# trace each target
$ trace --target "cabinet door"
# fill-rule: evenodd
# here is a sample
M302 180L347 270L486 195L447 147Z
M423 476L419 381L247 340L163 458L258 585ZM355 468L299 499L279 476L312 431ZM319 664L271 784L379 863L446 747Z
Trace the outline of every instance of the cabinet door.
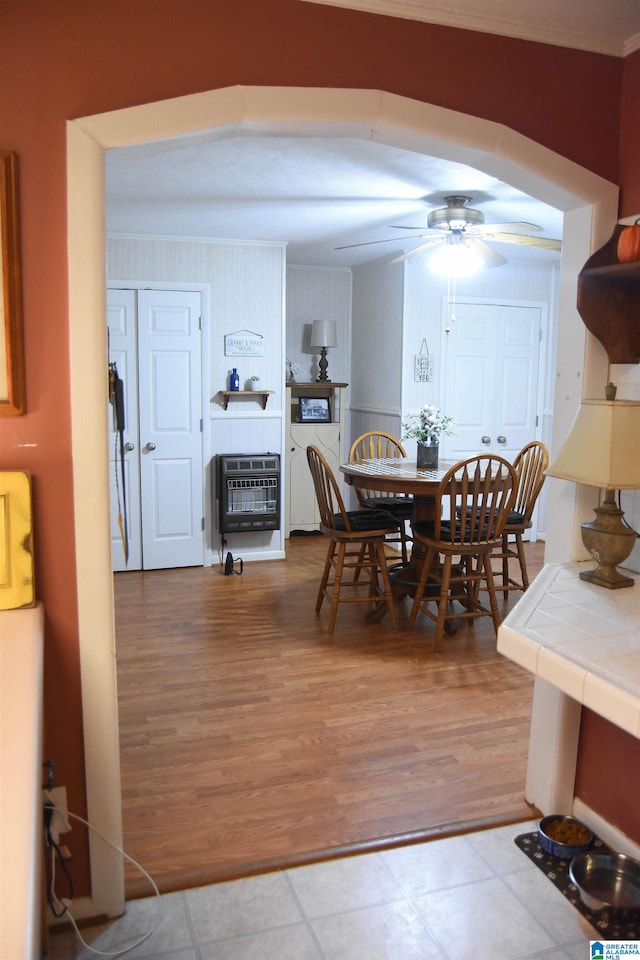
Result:
M291 424L289 437L290 442L287 460L288 477L287 478L289 525L290 530L299 529L311 530L318 527L319 517L313 484L307 460L306 449L308 445L314 445L322 452L337 478L339 478L340 450L340 423L328 424Z

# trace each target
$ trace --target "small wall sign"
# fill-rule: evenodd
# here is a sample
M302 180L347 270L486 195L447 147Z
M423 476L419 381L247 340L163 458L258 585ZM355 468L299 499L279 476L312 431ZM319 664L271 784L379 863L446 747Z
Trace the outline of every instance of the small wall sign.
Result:
M225 356L264 356L264 340L263 336L248 330L241 330L236 332L225 335Z
M429 382L433 381L433 366L427 344L426 337L422 341L420 352L415 356L414 377L414 382Z

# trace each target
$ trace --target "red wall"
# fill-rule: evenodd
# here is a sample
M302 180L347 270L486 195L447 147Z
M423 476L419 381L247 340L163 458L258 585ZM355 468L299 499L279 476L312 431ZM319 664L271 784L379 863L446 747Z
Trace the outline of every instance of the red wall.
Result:
M501 122L616 183L621 171L627 209L640 210L640 172L637 168L639 126L632 121L639 90L640 61L635 56L624 76L622 59L289 0L61 0L14 1L0 8L0 147L18 152L20 165L27 415L0 422L1 468L30 470L33 474L37 592L46 609L45 698L45 753L57 761L57 782L67 784L71 810L84 810L84 777L76 605L69 395L65 181L65 120L114 109L237 84L377 88ZM74 874L77 895L87 892L87 860L74 835ZM622 158L619 152L621 107L625 117Z
M621 730L591 710L583 709L581 718L580 741L576 774L575 795L636 843L640 845L640 817L638 811L638 772L640 768L640 740Z

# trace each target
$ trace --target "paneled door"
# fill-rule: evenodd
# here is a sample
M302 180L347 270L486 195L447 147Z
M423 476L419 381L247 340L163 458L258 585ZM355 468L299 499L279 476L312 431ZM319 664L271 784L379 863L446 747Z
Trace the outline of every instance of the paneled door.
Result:
M455 417L455 435L445 439L440 452L450 459L461 459L485 451L492 451L512 460L522 447L537 436L539 396L539 363L542 323L542 308L536 305L458 302L456 306L456 317L446 342L444 409Z
M133 290L107 290L107 318L109 345L109 361L116 364L118 375L123 383L125 431L123 436L124 454L122 465L117 433L115 429L113 408L109 404L108 415L109 437L109 465L112 565L114 571L142 570L142 554L140 504L140 475L138 415L137 292ZM126 562L123 538L126 517L129 558Z
M112 522L114 537L114 569L153 569L202 565L204 558L203 511L202 416L200 294L195 292L158 290L118 291L109 290L110 357L119 355L130 382L125 381L128 421L125 477L130 476L132 485L128 490L130 561L125 566L117 523ZM134 323L125 323L126 335L114 334L111 323L124 294L133 294ZM112 468L112 490L117 472ZM118 499L112 491L112 505ZM136 491L136 471L139 477Z

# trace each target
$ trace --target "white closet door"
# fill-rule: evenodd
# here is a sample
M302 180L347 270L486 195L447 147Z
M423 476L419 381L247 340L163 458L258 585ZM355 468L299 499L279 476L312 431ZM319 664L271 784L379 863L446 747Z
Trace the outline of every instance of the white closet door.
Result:
M541 311L537 306L504 305L480 303L457 303L456 317L446 342L446 376L444 409L455 417L455 435L444 439L441 445L441 456L457 460L485 451L493 451L511 460L525 444L537 437L537 420Z
M204 562L203 503L201 344L200 318L201 308L200 294L193 292L154 290L132 291L108 290L108 311L110 338L110 359L115 360L124 383L126 402L126 443L133 446L125 454L129 547L129 563L125 564L118 526L118 493L114 464L111 483L114 570L154 569L200 565Z

